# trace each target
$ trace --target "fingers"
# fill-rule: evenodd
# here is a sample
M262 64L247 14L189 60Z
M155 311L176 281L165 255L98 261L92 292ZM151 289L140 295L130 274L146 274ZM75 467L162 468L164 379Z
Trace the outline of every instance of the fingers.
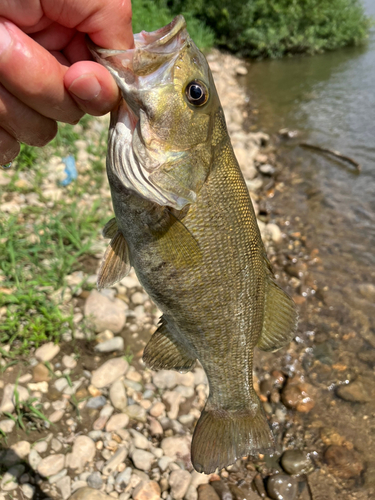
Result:
M19 29L13 24L3 18L0 18L0 82L8 91L33 110L46 117L55 120L70 123L76 123L82 115L82 111L66 90L63 81L67 68L63 65L51 54Z
M18 154L20 150L20 145L16 139L7 132L4 129L0 128L0 165L6 164L13 160Z
M43 146L53 139L57 132L57 125L55 121L45 117L30 108L26 106L15 97L7 91L4 87L0 85L0 127L3 129L17 141L36 146Z
M83 61L73 64L67 71L64 78L65 85L81 109L85 112L95 116L100 116L112 110L116 105L120 98L120 91L114 80L108 71L103 67L98 64L91 61Z

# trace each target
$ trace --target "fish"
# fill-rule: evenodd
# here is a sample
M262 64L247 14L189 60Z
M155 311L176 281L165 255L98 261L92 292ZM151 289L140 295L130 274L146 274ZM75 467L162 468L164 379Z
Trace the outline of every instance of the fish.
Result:
M98 273L98 288L109 287L123 278L133 267L141 284L163 314L157 329L144 349L143 360L153 370L171 369L183 372L192 370L198 360L204 369L209 383L209 395L194 430L191 447L191 462L198 472L210 473L234 463L238 458L274 450L274 438L262 406L253 386L253 357L255 347L265 351L275 351L288 344L295 335L297 324L295 303L277 284L261 238L250 196L232 147L223 112L207 60L189 36L184 18L178 15L170 24L156 31L136 33L134 49L110 50L89 45L95 59L110 71L121 91L121 101L111 114L106 165L115 217L108 222L103 231L104 236L111 239Z

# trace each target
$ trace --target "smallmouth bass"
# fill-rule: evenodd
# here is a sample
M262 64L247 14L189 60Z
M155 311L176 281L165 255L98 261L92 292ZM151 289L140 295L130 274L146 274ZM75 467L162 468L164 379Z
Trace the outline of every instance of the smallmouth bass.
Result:
M133 265L140 282L163 314L158 328L145 348L143 359L149 368L188 371L199 360L208 376L209 396L195 429L192 442L192 464L197 471L209 473L232 464L240 457L273 449L273 436L253 386L253 355L255 346L263 350L274 351L286 345L295 335L297 319L294 303L276 284L260 235L250 197L232 148L223 113L207 61L188 35L183 17L178 15L169 25L152 33L142 32L135 36L135 48L127 51L107 50L89 46L96 60L108 68L121 90L123 97L117 109L112 112L108 141L107 170L115 216L104 228L103 235L112 238L99 270L98 287L107 287L122 279Z

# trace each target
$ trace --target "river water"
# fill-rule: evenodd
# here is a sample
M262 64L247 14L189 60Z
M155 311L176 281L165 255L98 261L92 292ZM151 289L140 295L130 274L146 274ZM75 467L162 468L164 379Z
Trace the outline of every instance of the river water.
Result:
M348 295L357 293L352 285L363 283L375 283L375 29L373 29L367 44L310 57L296 57L251 63L246 84L258 107L257 124L260 129L276 134L283 127L299 131L299 136L283 145L282 151L289 166L296 179L283 198L283 204L293 213L297 213L304 219L309 231L308 238L319 250L324 263L324 278L341 292L344 288ZM336 150L353 158L361 164L362 171L359 175L352 166L323 155L301 149L297 144L303 141ZM366 13L375 17L375 0L365 0Z

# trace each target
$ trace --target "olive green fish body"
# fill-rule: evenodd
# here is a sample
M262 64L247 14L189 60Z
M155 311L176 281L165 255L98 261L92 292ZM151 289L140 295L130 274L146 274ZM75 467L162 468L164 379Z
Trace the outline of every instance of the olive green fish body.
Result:
M132 69L137 77L134 65L141 60L142 76L152 61L152 76L158 66L154 60L155 51L162 54L162 84L157 95L158 82L142 81L133 89L123 82L132 77L114 75L122 85L123 95L132 111L123 103L113 115L110 135L107 168L116 220L105 227L104 234L112 238L99 274L98 286L107 286L122 277L133 266L141 283L163 313L160 325L145 348L144 361L152 368L185 371L193 368L196 358L202 364L209 381L209 398L195 429L192 445L192 462L197 471L208 473L231 464L240 457L273 448L273 437L253 386L253 353L256 345L265 350L275 350L283 346L293 337L297 319L293 302L275 283L266 255L247 188L232 149L223 114L207 63L188 37L181 19L162 31L167 50L163 52L157 36L144 33L138 43L141 51L146 43L147 58L133 55ZM172 70L165 71L165 60L173 51ZM208 101L200 89L209 93Z

